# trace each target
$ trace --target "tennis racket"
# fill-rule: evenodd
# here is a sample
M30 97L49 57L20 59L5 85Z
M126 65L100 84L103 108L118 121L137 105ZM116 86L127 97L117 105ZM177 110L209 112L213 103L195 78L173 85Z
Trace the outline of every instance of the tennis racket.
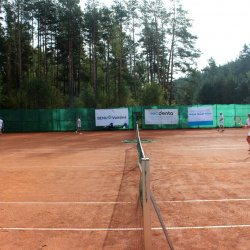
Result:
M238 125L243 125L242 122L241 117L239 116L235 116L234 119L235 123L240 124Z

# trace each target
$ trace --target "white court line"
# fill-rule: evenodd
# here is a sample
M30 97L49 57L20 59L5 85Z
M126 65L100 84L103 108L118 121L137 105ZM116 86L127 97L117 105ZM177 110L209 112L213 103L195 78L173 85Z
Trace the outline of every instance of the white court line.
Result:
M29 168L35 168L33 167L41 168L39 167L44 168L42 167L47 168L96 168L109 168L120 167L124 167L124 164L114 165L110 164L106 166L105 165L83 166L23 166L22 168L26 167ZM185 166L202 165L206 165L204 164L213 165L218 165L222 164L227 165L247 164L250 164L250 162L217 162L211 163L207 162L205 163L194 163L196 164L190 163L184 163L170 164L172 163L163 166ZM8 168L15 167L16 169L16 166L8 166ZM151 160L152 163L155 160ZM155 168L157 168L156 166Z
M215 147L213 146L218 147L229 147L233 145L223 144L225 145L221 144L219 145L217 144L211 144L207 145L193 145L190 147ZM245 145L241 144L235 144L234 142L233 146L238 147L242 147Z
M164 203L182 203L197 202L224 202L239 201L250 201L250 199L246 199L248 198L244 199L226 199L210 200L191 200L175 201L157 201L155 202Z
M182 166L182 165L186 166L201 165L206 165L204 164L213 165L217 165L221 164L228 165L243 164L250 164L250 162L247 162L243 161L245 162L215 162L211 163L213 162L196 163L195 164L193 163L182 163L170 164L172 163L165 165L162 166ZM152 163L155 160L151 160Z
M226 147L228 148L224 147L225 148L221 147L205 147L205 146L202 148L192 148L188 147L184 148L176 147L169 147L166 149L150 149L150 152L157 151L157 152L162 151L164 152L178 149L178 151L195 151L199 150L202 151L207 150L205 151L212 150L240 150L245 149L247 153L247 148L246 146L236 147L230 147L232 148Z
M115 202L117 201L111 202L26 202L10 201L8 202L0 201L0 204L133 204L137 202ZM209 200L190 200L166 201L155 201L158 203L179 203L204 202L222 202L241 201L250 201L250 198L244 198L242 199L227 199Z
M201 226L185 227L166 227L166 229L170 230L174 230L191 229L212 229L217 228L215 229L220 228L237 228L246 227L250 227L250 225L222 225L218 226ZM151 229L156 230L162 230L162 228L160 227L154 227Z
M130 231L141 230L145 230L142 228L8 228L0 227L0 230L20 230L37 231Z
M137 202L114 202L116 201L112 202L12 202L14 201L7 202L1 201L0 204L132 204Z
M19 228L14 228L0 227L0 230L17 230L36 231L128 231L145 230L142 228L23 228L25 227ZM250 225L220 225L216 226L203 226L183 227L166 227L167 230L176 230L195 229L209 229L228 228L235 228L250 227ZM162 230L162 228L160 227L152 227L152 230Z
M100 165L96 166L98 165L92 166L36 166L39 167L44 167L53 168L51 167L58 168L92 168L97 167L97 168L101 167L106 168L110 167L108 168L120 167L124 167L124 164L116 165L109 164L108 166L102 165ZM32 167L34 167L33 165Z
M193 148L195 149L188 148L182 149L180 150L184 150L188 151L187 150L191 151L195 151L200 150L200 151L204 150L208 151L206 150L239 150L246 149L246 147L239 147L235 148L237 147L225 148L220 147L219 149L219 147L215 148L209 147L205 147L207 148Z
M84 152L99 152L97 153L103 152L101 153L106 152L112 153L115 151L109 150L98 150L100 149L92 150L66 150L66 149L64 150L60 149L60 150L55 149L53 150L44 150L44 152L43 152L39 150L38 150L34 152L28 152L30 151L26 152L27 151L21 152L15 152L17 151L13 152L14 151L10 152L2 152L2 154L47 154L51 153L56 154L61 154L61 153L66 151L66 153L70 153L79 152L83 153Z
M244 144L232 144L234 145L229 144L231 145L225 144L226 145L220 144L221 145L217 144L201 145L191 145L187 147L191 148L207 148L211 147L209 148L218 147L237 147L244 148L242 147L246 148L245 143L244 141ZM171 148L180 148L179 146L175 145L170 146L169 144L168 149Z
M23 166L20 168L106 168L104 169L111 168L124 167L124 163L123 165L114 165L110 164L106 166L105 165L85 166L33 166L35 165L29 166ZM3 166L5 168L17 168L17 166ZM122 172L123 170L121 169L117 169L120 170ZM0 168L2 168L2 166L1 166Z

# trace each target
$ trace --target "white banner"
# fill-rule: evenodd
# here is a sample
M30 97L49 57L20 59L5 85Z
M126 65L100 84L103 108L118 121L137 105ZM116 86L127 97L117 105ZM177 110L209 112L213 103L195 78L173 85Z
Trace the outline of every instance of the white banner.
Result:
M95 118L96 126L107 126L111 123L113 123L114 126L119 125L124 125L125 123L129 124L128 109L129 108L122 108L120 109L96 109L95 112Z
M145 124L149 125L160 124L178 124L178 109L145 109Z
M189 107L188 110L188 124L189 126L206 125L213 125L213 107L211 106L207 107Z

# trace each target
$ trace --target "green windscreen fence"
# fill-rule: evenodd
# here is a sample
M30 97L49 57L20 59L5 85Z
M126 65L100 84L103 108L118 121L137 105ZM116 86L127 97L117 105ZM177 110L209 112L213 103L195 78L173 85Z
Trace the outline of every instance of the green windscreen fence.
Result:
M129 123L128 125L129 129L136 129L136 123L138 122L140 128L145 129L175 129L198 128L214 128L219 126L220 111L222 112L224 117L224 127L239 127L240 125L234 123L234 116L238 115L241 117L244 125L250 110L250 105L245 105L231 104L229 105L205 105L183 106L144 106L128 107ZM82 122L82 128L86 131L104 130L105 128L100 126L96 126L95 115L95 109L93 108L88 109L80 108L74 108L70 109L27 109L9 110L5 109L0 110L0 116L4 121L4 132L39 132L62 131L73 131L77 129L77 125L76 121L78 116L81 116ZM165 110L172 109L178 110L178 124L159 124L149 125L145 124L145 109L161 109ZM213 124L209 125L189 126L188 119L188 107L212 107L213 113Z
M248 113L250 113L250 105L245 105L231 104L229 105L204 105L182 106L163 106L147 107L143 107L142 111L143 115L142 120L142 129L176 129L199 128L217 128L220 124L219 120L221 111L223 113L224 121L224 127L240 127L240 125L236 124L233 118L237 115L241 117L244 125L248 117ZM145 122L144 110L147 109L178 109L178 124L166 124L146 125ZM212 107L213 113L213 123L214 124L210 125L189 126L188 119L188 107Z

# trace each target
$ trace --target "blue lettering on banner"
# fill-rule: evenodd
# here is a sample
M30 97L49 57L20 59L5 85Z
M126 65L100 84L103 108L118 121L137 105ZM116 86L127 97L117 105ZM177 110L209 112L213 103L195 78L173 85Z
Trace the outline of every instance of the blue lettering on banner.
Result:
M128 117L124 116L109 116L107 117L99 116L98 115L97 120L101 120L114 119L125 119Z
M106 120L108 118L106 117L97 117L97 120Z
M113 116L112 119L126 119L126 116Z

